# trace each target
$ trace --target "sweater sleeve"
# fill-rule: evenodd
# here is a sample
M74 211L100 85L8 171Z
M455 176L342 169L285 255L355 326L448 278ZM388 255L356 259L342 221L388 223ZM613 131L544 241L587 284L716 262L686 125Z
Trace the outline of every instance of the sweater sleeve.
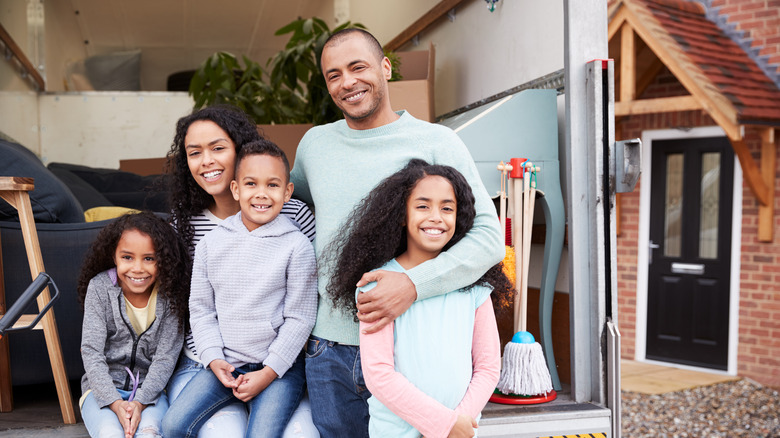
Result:
M472 284L493 266L502 260L505 253L504 244L501 240L500 226L495 207L482 182L472 158L464 144L454 132L450 131L446 148L440 148L442 153L437 154L435 163L454 167L462 173L471 187L475 197L476 216L472 227L464 237L456 244L436 257L410 269L407 273L417 289L418 299L423 299L460 289Z
M166 304L166 309L159 321L154 322L161 324L155 353L146 375L136 394L135 400L145 405L156 403L166 386L176 365L183 341L183 335L178 318ZM158 307L162 303L158 295Z
M208 366L214 359L225 359L223 351L224 345L222 339L217 316L215 301L214 290L207 276L207 241L203 238L196 247L191 280L191 291L189 300L190 318L190 324L197 351L204 366Z
M104 407L122 398L115 387L106 362L105 351L107 336L107 318L111 317L112 313L109 305L97 290L93 280L89 283L84 305L84 314L81 345L81 354L86 374L89 381L89 386L99 407Z
M487 298L476 310L472 345L472 363L473 371L472 378L465 395L455 410L458 414L464 414L474 418L478 416L488 401L499 380L501 360L500 355L500 343L496 321L491 300Z
M263 361L264 365L270 366L281 378L292 365L301 351L314 325L316 318L318 294L317 290L316 265L313 247L302 234L296 249L292 253L287 269L287 288L284 300L283 315L284 321L279 327L277 335L270 345L268 357Z
M457 413L451 410L413 385L405 376L395 370L394 357L394 322L389 323L378 332L371 334L364 334L363 330L372 325L360 322L360 343L361 365L364 375L366 384L371 393L375 397L389 409L417 430L426 438L447 437L457 418Z

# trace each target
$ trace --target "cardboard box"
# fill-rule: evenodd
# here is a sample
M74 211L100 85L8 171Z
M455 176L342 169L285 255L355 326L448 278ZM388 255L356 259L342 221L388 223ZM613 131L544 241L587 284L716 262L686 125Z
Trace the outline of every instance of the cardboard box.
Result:
M404 109L416 118L431 122L435 121L434 94L435 50L431 43L428 50L421 51L397 52L401 62L400 70L404 80L389 82L389 91L392 108L396 111Z
M271 125L258 125L258 129L261 135L277 144L285 153L292 168L294 164L295 156L298 145L303 136L313 125L311 124L275 124Z

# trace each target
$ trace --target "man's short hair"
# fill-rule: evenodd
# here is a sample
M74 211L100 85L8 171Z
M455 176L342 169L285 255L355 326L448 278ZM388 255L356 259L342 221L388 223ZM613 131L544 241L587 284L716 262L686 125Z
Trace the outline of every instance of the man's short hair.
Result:
M346 28L332 34L325 42L323 46L323 50L330 46L339 44L352 35L356 33L362 36L368 43L371 50L380 62L385 56L381 45L373 35L364 29L356 28ZM321 54L320 56L320 64L321 62Z

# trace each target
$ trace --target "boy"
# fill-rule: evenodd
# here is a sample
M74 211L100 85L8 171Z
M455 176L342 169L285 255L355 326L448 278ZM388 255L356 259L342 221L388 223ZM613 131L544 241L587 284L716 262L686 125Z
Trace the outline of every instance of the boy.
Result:
M267 139L244 144L236 160L235 180L231 182L231 192L240 205L240 212L226 219L199 242L195 250L190 301L190 322L197 350L208 367L192 378L169 411L164 422L164 435L177 437L194 436L213 412L232 402L234 397L246 403L249 409L247 436L280 436L302 396L305 379L301 351L316 319L317 291L314 253L311 243L292 221L279 214L284 203L290 200L294 186L289 180L289 163L283 152Z

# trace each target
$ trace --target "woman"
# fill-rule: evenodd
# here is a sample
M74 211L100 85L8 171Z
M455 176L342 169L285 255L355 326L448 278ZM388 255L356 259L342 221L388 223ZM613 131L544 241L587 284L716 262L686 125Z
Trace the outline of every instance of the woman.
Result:
M180 119L177 124L174 140L168 155L167 172L170 176L170 186L172 213L172 222L189 247L191 257L198 241L224 219L239 212L239 203L234 199L230 189L230 183L233 179L236 158L243 145L261 138L256 126L245 113L234 107L220 105L204 108ZM237 402L213 414L210 421L201 430L199 438L228 438L234 436L244 436L248 416L243 404ZM169 399L172 405L186 384L203 366L199 359L191 333L188 328L179 362L168 386ZM312 422L308 399L304 398L288 424L284 437L319 436ZM282 213L297 223L310 240L314 240L314 217L306 204L298 200L292 199L283 206Z

